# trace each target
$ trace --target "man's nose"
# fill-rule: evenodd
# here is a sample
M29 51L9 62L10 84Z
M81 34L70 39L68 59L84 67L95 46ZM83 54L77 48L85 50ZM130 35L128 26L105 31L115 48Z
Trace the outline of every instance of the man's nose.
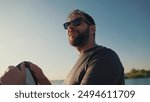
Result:
M68 27L68 29L74 29L74 25L71 23Z

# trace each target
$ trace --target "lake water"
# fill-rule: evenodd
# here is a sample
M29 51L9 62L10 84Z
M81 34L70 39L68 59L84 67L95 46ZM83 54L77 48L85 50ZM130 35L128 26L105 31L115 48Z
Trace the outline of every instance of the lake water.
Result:
M150 78L140 78L136 79L126 79L125 81L126 85L150 85Z
M136 79L126 79L125 82L126 85L150 85L150 78L140 78ZM53 80L50 82L54 85L63 85L63 81L65 80Z

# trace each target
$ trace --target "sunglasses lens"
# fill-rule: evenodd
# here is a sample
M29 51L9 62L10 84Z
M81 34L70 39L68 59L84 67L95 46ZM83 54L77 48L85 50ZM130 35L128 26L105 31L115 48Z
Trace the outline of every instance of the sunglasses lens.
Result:
M68 29L68 26L72 23L69 22L67 22L62 25L64 25L64 29Z
M82 19L78 18L76 19L72 22L74 26L77 26L81 24L81 20Z
M66 29L67 30L69 25L72 24L74 26L79 26L81 24L82 18L78 18L70 22L67 22L63 24L65 30Z

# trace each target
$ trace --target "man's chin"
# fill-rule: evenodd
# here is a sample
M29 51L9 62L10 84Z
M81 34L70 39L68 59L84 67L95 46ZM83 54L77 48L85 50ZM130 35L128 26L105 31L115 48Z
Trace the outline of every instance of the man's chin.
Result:
M74 47L77 47L76 43L73 41L69 40L70 45Z
M76 44L75 43L70 41L71 42L69 42L71 46L76 47Z
M76 42L70 42L70 44L71 46L76 47L80 46L80 44Z

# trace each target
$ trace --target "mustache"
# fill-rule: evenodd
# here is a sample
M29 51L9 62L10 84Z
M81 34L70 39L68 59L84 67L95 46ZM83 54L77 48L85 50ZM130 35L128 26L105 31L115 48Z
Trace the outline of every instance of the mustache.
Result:
M69 31L68 35L70 36L74 34L72 33L81 33L77 30L75 29L71 31Z

